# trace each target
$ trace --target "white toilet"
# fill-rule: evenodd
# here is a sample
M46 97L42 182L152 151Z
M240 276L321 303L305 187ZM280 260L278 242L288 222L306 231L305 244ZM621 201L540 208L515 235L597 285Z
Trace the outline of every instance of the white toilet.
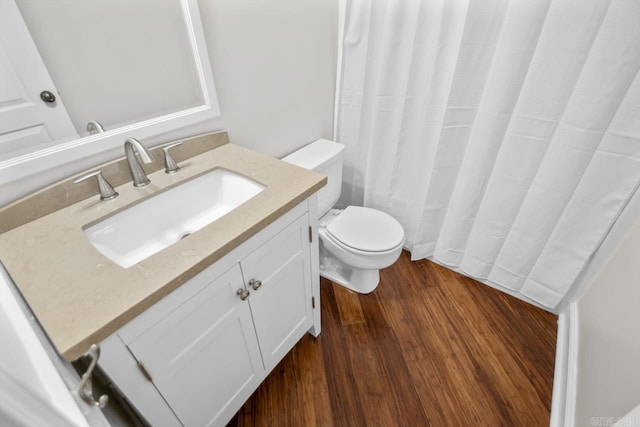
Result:
M350 206L342 210L332 208L339 198L341 189L344 144L320 139L281 159L289 163L324 174L328 177L328 184L318 192L318 204L320 247L320 275L359 293L371 293L379 284L379 270L390 266L399 258L404 242L404 232L400 223L391 216L379 210L364 207Z

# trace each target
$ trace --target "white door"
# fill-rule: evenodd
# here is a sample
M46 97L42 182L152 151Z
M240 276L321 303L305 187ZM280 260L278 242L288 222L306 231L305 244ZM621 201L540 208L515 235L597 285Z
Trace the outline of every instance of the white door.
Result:
M260 347L266 369L269 370L275 366L293 346L311 327L313 322L309 240L309 217L305 215L279 233L243 260L241 266L247 289L252 293L249 300ZM260 281L259 287L254 281ZM254 279L253 286L250 281Z
M244 287L239 267L236 265L160 321L128 346L134 356L144 367L149 374L153 383L180 420L186 427L211 425L231 417L227 407L240 396L246 399L256 379L264 370L248 304L237 295L237 290Z
M0 261L0 426L34 426L69 427L108 426L108 422L97 407L91 406L80 400L76 392L69 391L78 386L78 379L67 371L36 322L25 310L26 304L20 297L18 290L4 267Z
M66 140L75 139L78 135L48 73L14 0L0 0L0 161L5 159L52 146ZM42 91L48 91L56 97L55 102L46 102L41 99Z

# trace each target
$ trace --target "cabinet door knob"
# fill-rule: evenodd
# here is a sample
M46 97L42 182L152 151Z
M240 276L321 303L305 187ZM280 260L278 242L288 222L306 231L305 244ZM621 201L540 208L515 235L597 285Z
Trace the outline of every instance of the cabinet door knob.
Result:
M262 282L259 280L251 279L249 282L249 284L253 289L257 291L262 286Z
M248 290L241 288L237 290L236 294L239 295L241 300L245 300L249 297L250 293Z

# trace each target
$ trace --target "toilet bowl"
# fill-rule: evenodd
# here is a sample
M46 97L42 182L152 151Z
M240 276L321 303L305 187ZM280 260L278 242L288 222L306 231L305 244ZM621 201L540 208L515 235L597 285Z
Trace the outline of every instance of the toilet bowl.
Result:
M318 192L318 212L320 216L318 233L320 238L320 275L332 281L359 293L371 293L379 283L379 270L390 266L399 258L404 242L404 231L398 221L386 213L372 208L349 206L344 209L333 209L333 205L337 202L341 191L342 163L344 145L331 141L320 139L283 158L287 162L328 175L328 184Z
M362 207L350 206L343 210L333 209L320 219L319 234L321 245L320 271L323 276L352 290L361 293L370 293L376 288L379 282L379 270L390 266L399 258L404 242L404 233L399 223L391 216L378 210Z

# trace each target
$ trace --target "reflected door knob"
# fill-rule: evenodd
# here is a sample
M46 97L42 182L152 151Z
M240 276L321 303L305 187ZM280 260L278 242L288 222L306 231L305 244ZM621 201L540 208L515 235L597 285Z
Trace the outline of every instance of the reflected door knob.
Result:
M51 103L55 102L56 98L54 94L52 92L45 90L40 93L40 98L46 103Z

